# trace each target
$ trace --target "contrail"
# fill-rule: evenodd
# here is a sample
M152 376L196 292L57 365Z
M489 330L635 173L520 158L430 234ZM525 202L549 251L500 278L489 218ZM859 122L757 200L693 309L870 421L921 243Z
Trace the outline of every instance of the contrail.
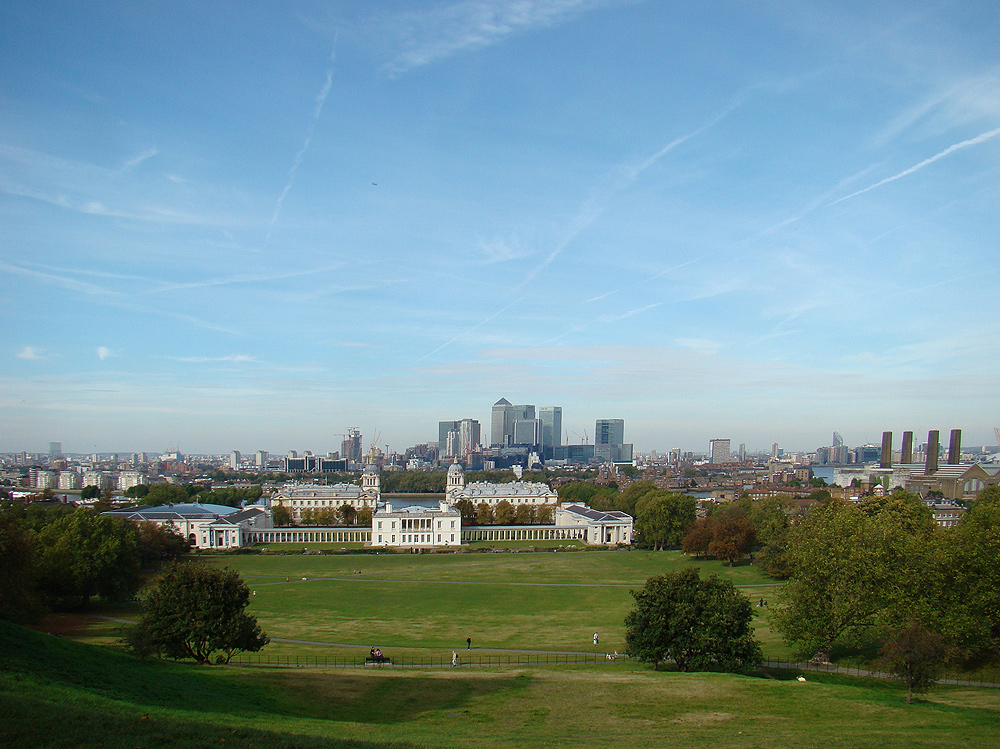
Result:
M315 107L311 123L308 129L307 134L302 146L297 153L291 166L285 186L277 200L264 243L264 249L268 246L273 230L279 217L284 200L292 187L298 170L310 145L315 132L316 125L322 112L323 107L332 87L337 38L339 34L339 30L335 36L333 49L330 56L330 66L327 71L324 85L315 100Z
M511 307L523 300L523 296L511 302L501 309L464 331L458 334L432 351L416 360L409 366L413 366L432 356L461 338L462 337L484 325L488 322L494 319Z
M1000 127L973 138L952 145L935 155L897 174L882 180L868 187L850 194L830 203L827 208L909 175L942 158L958 150L988 141L1000 134Z

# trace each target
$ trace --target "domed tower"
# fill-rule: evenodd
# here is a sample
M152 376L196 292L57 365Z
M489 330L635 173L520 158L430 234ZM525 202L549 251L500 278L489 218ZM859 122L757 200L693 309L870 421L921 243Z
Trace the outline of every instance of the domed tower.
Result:
M362 476L362 495L374 504L380 500L380 475L377 466L373 465L368 465L364 470Z
M457 501L452 497L463 490L465 485L464 471L456 456L454 463L448 469L446 489L446 496L449 502Z

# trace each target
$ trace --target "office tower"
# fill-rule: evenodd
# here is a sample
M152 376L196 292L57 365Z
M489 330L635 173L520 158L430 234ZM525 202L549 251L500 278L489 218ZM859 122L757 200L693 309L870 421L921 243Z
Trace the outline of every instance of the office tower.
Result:
M545 450L550 450L561 446L562 442L562 407L541 407L538 411L538 417L541 424L541 447Z
M230 453L229 463L229 467L233 470L238 470L240 466L242 456L240 452L235 450Z
M892 431L884 431L882 437L880 463L880 467L886 469L892 466Z
M777 442L773 443L772 442L771 455L772 458L777 458L779 455L779 447Z
M913 462L913 431L904 431L903 433L901 449L901 463L908 464Z
M595 435L594 439L595 445L620 445L624 443L624 421L621 419L597 419L595 426Z
M451 432L457 432L460 427L460 421L457 420L439 421L438 442L439 454L445 457L450 457L453 455L447 451L447 445L448 437Z
M620 419L598 419L595 424L595 436L594 455L595 459L607 462L631 462L633 455L633 445L629 443L624 443L624 421Z
M833 435L833 439L832 446L835 447L840 447L844 446L844 442L842 436L838 432L834 431Z
M925 475L930 475L934 473L938 470L939 451L939 430L931 430L928 432L927 449L925 463Z
M255 454L255 466L262 470L266 470L268 466L268 462L269 458L268 452L263 450L258 450Z
M948 456L948 465L959 465L961 456L961 429L952 429L950 435L949 449Z
M745 443L741 443L739 447L738 455L739 461L743 462L746 461L747 456L746 447Z
M349 462L360 462L363 454L362 443L362 436L358 428L354 427L349 427L341 446L341 457Z
M56 459L62 455L62 449L61 442L49 442L49 459Z
M503 397L492 407L491 436L491 445L506 446L517 444L527 444L532 445L537 444L537 438L534 442L521 443L517 441L515 433L515 422L520 421L531 421L535 419L535 405L513 405Z
M458 426L460 450L463 456L479 450L481 439L481 426L479 421L474 419L462 419Z
M535 446L540 443L540 420L532 418L530 419L515 419L514 423L512 444L517 445L524 445Z
M730 462L731 447L731 443L730 439L712 439L710 442L710 462L713 464L721 464Z

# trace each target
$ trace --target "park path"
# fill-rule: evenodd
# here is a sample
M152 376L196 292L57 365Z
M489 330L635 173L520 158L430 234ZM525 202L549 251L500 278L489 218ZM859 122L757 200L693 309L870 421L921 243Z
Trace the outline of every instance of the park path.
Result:
M642 588L645 581L630 583L587 583L559 582L555 583L539 582L503 581L419 579L405 579L381 577L377 575L366 576L358 574L349 576L320 576L262 582L255 581L260 577L273 577L271 576L247 576L247 580L257 587L295 583L328 581L351 582L413 584L421 584L507 586L536 587L605 588ZM774 583L744 584L734 585L738 589L751 589L777 587L787 584L784 581Z

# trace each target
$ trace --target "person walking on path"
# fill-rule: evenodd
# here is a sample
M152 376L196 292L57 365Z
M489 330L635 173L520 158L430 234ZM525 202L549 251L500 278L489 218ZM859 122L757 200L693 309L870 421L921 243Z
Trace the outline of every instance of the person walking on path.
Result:
M471 637L467 637L467 649L471 650L471 641L472 643Z
M595 631L593 638L593 643L595 646L599 644L599 634Z
M458 659L457 652L453 650L452 657L452 666L455 667L458 665Z

